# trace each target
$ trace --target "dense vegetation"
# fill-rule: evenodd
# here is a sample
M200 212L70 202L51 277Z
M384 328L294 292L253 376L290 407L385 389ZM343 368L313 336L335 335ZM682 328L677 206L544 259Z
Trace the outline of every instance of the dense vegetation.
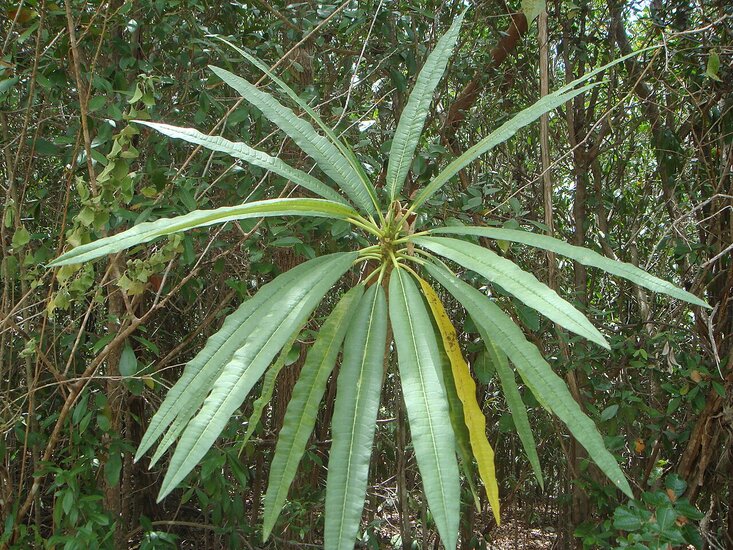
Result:
M390 320L362 345L385 350L383 383L369 468L369 482L358 537L367 548L429 546L445 538L446 520L436 514L421 454L413 397L406 394L403 333L394 320L415 315L422 324L417 336L435 332L458 343L472 370L494 460L502 524L484 471L462 452L459 546L476 549L509 538L513 547L530 547L533 529L562 547L651 548L733 546L733 344L733 265L733 95L733 9L725 2L564 2L478 3L470 8L444 75L426 101L430 108L408 172L396 177L392 163L418 75L466 5L461 2L229 3L165 0L53 3L25 0L1 13L0 110L3 178L0 362L0 548L176 548L319 546L328 540L328 462L334 416L344 418L336 375L323 379L323 397L297 474L279 518L264 496L276 445L300 372L309 373L309 351L339 315L361 316L350 287L387 278ZM399 251L390 269L350 270L321 300L304 326L294 320L269 373L221 427L221 435L180 484L162 480L172 458L163 452L149 471L151 452L133 461L151 419L192 358L238 306L297 265L292 279L318 288L338 279L337 252L368 248L369 223L353 228L353 217L253 217L185 232L90 261L47 269L61 253L148 221L276 197L295 200L319 193L315 178L330 177L368 214L371 207L348 177L342 182L265 111L231 91L228 70L272 94L292 87L297 114L313 109L327 130L350 145L367 184L386 209L380 245L426 227L470 225L544 233L644 269L689 291L668 297L575 261L510 241L515 232L477 234L475 242L522 267L572 302L603 334L585 333L610 351L577 337L578 328L510 291L509 281L492 280L491 290L465 254L445 253L446 235L415 238L415 244L447 258L458 276L492 297L563 378L575 402L596 424L634 493L619 478L609 481L611 467L568 421L543 412L557 404L522 377L517 392L506 391L507 358L487 338L483 309L472 310L441 268L432 267L424 302L405 275L414 250ZM428 198L420 194L450 163L542 96L633 50L644 50L590 78L593 86L560 101L548 115L466 165ZM134 120L158 121L248 143L299 170L288 177L171 139ZM353 330L334 373L349 374L358 331ZM458 333L436 315L434 330L426 316L442 300ZM529 412L533 443L516 408L523 401ZM301 267L330 253L327 269ZM365 293L377 308L382 299L375 283ZM221 38L264 61L260 68ZM405 290L405 303L392 299L398 284ZM416 218L408 207L414 198L423 205ZM712 308L678 300L702 297ZM262 544L263 498L268 541ZM283 80L274 85L261 68ZM444 345L452 362L457 350Z

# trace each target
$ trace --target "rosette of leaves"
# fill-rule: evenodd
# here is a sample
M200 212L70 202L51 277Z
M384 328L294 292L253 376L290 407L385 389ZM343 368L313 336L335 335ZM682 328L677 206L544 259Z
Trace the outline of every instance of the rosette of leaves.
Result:
M401 195L436 89L457 39L463 16L458 17L425 61L396 128L390 149L385 187L377 190L353 150L290 88L247 52L238 51L267 74L282 94L304 114L299 116L269 93L224 69L212 67L213 72L272 121L315 161L322 175L320 179L250 146L190 129L152 122L138 122L169 136L227 154L279 175L317 196L263 200L144 223L113 236L74 248L52 262L52 266L86 262L166 235L240 219L279 216L312 216L347 221L372 242L369 246L314 258L278 276L227 317L222 327L187 365L152 420L136 454L137 460L160 439L151 466L177 441L158 499L166 497L196 466L257 383L297 335L324 296L348 270L358 270L362 281L343 295L322 325L299 376L277 443L264 502L264 539L272 532L311 433L326 385L341 352L327 478L324 543L326 548L354 548L367 487L369 465L384 374L389 324L397 353L399 377L424 492L441 539L447 548L456 548L459 524L460 482L457 454L467 473L476 465L498 522L499 511L493 452L485 435L485 422L475 398L475 385L458 346L456 332L428 278L442 286L470 313L493 359L519 435L539 482L543 482L534 442L515 377L517 373L542 406L562 420L599 468L627 496L633 493L592 420L584 414L561 379L508 315L484 292L465 283L445 262L475 272L564 328L608 349L606 339L579 311L536 278L507 259L460 236L478 236L542 248L627 279L640 286L704 307L704 301L631 265L607 259L594 251L531 232L487 227L435 227L415 231L410 222L428 200L468 164L544 114L599 83L585 83L610 65L602 67L540 99L456 158L402 207Z

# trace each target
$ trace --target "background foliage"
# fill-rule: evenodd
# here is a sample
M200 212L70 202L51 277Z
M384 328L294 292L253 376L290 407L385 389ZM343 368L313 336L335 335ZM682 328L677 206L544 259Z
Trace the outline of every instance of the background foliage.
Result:
M140 117L208 130L256 145L307 171L311 162L253 108L236 100L206 67L214 63L255 82L260 73L210 34L225 35L266 62L348 139L382 182L384 154L419 67L463 4L436 2L348 2L341 4L174 1L51 2L26 0L0 13L0 117L3 181L0 362L0 547L258 547L261 501L277 432L304 356L305 342L294 343L253 436L244 442L254 403L246 404L185 484L159 505L153 504L165 469L131 461L148 421L185 363L236 305L278 274L306 259L339 250L339 240L356 238L344 223L313 219L246 221L190 234L78 268L43 269L66 245L77 245L146 220L292 192L280 178L162 137L127 121ZM610 353L572 338L512 299L516 320L568 383L581 406L595 419L631 482L638 500L627 501L594 470L571 438L522 391L530 407L546 487L539 491L498 388L493 359L478 351L476 326L466 317L458 334L475 372L496 460L505 523L496 529L486 501L476 513L466 487L461 540L466 549L502 540L529 547L533 528L562 546L673 548L685 542L715 548L733 544L733 471L731 254L732 184L731 8L725 1L632 3L610 0L548 3L548 49L540 48L543 17L529 23L518 5L491 1L475 4L434 102L434 110L405 194L540 95L540 60L548 59L550 90L632 49L661 42L665 46L608 70L607 82L554 112L546 125L550 170L543 170L541 126L532 126L470 167L429 203L435 220L553 230L560 238L639 265L707 299L711 312L644 292L613 277L507 243L500 251L574 299L613 344ZM432 545L437 535L422 496L397 385L387 379L376 439L363 531L364 545ZM330 419L336 385L329 383L305 463L269 545L320 544ZM316 315L322 319L334 306L326 301Z

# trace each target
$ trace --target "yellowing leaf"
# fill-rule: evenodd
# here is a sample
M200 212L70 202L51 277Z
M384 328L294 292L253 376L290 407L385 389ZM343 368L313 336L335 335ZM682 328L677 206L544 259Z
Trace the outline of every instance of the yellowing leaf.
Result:
M476 386L460 350L456 331L451 322L438 296L427 282L419 278L420 284L429 304L443 341L443 346L451 364L457 394L463 405L464 420L469 432L471 446L478 465L479 474L484 485L497 525L500 525L500 517L499 494L494 461L494 452L486 436L486 425L485 418L476 400Z
M646 446L642 438L637 438L635 441L635 452L638 454L642 454L645 449Z

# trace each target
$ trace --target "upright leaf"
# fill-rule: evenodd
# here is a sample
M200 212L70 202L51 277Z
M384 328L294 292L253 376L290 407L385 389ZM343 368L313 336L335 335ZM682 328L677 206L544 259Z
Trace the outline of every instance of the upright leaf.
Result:
M476 399L476 385L470 373L469 367L464 359L459 346L457 333L437 294L425 280L418 279L440 332L444 348L450 360L453 378L457 394L463 405L465 424L469 431L471 447L478 466L479 473L485 489L496 523L500 526L500 516L499 493L495 469L494 452L486 436L486 420Z
M434 91L442 77L456 42L465 12L455 18L449 30L441 37L436 46L428 57L419 74L415 85L403 110L394 135L389 156L386 178L386 184L390 199L394 200L400 192L409 171L417 145L419 141L432 100Z
M358 285L344 295L322 326L302 368L286 411L270 469L268 487L264 500L263 539L267 539L273 528L281 510L310 436L314 427L320 403L329 377L335 364L340 348L354 312L364 292L364 285Z
M373 198L374 203L376 204L376 195L373 187L369 179L364 170L363 166L358 160L347 142L342 141L334 132L320 117L310 105L298 96L298 94L276 75L262 62L244 50L236 46L230 42L220 37L215 37L234 49L265 74L316 123L330 141L336 146L359 176L362 183Z
M611 481L628 496L633 498L633 493L615 459L606 449L602 438L592 420L588 418L574 399L562 379L554 373L535 346L526 340L521 330L500 308L479 291L452 275L443 268L428 262L425 267L429 273L445 287L466 309L476 324L482 328L513 363L524 381L544 408L553 413L565 423L577 441L587 450L590 457Z
M320 169L344 191L355 204L370 214L376 213L375 202L376 195L371 188L367 187L358 174L335 145L315 130L310 123L299 117L290 109L279 103L273 96L259 89L247 81L221 68L210 66L211 70L244 98L259 109L263 114L284 132L307 154L316 162Z
M214 383L199 412L188 424L176 448L159 493L158 500L162 499L176 487L205 454L224 428L231 415L240 405L295 329L303 324L326 292L349 268L356 257L357 253L338 253L330 255L329 261L310 271L297 282L282 290L267 308L261 308L262 315L252 317L245 323L248 333L242 345L234 354Z
M173 218L162 218L155 221L142 223L122 232L72 249L48 264L53 267L86 262L99 257L116 253L127 248L148 242L160 237L193 229L236 220L265 217L284 216L302 216L325 217L348 220L358 217L358 213L346 205L322 199L298 198L280 198L258 201L234 206L222 207L211 210L199 210Z
M480 246L460 240L440 237L419 237L414 239L415 243L478 273L490 281L497 284L528 306L538 311L563 327L610 350L609 344L596 328L582 314L550 288L536 279L534 275L521 269L514 263Z
M460 490L453 432L451 427L447 399L439 377L440 368L438 347L427 310L415 284L403 269L395 269L391 274L389 288L389 314L398 356L399 371L415 454L423 483L424 492L445 548L455 548L458 534Z
M349 550L354 548L367 489L368 473L383 377L387 327L387 303L381 284L373 284L363 296L350 324L344 344L343 362L338 377L337 390L332 423L332 443L329 457L325 507L324 548Z
M483 236L488 238L524 244L535 247L568 257L583 265L598 268L609 273L623 278L652 291L662 293L698 306L709 308L708 304L694 295L629 263L613 260L585 247L575 246L549 236L517 230L474 226L462 227L455 226L436 229L433 233Z

